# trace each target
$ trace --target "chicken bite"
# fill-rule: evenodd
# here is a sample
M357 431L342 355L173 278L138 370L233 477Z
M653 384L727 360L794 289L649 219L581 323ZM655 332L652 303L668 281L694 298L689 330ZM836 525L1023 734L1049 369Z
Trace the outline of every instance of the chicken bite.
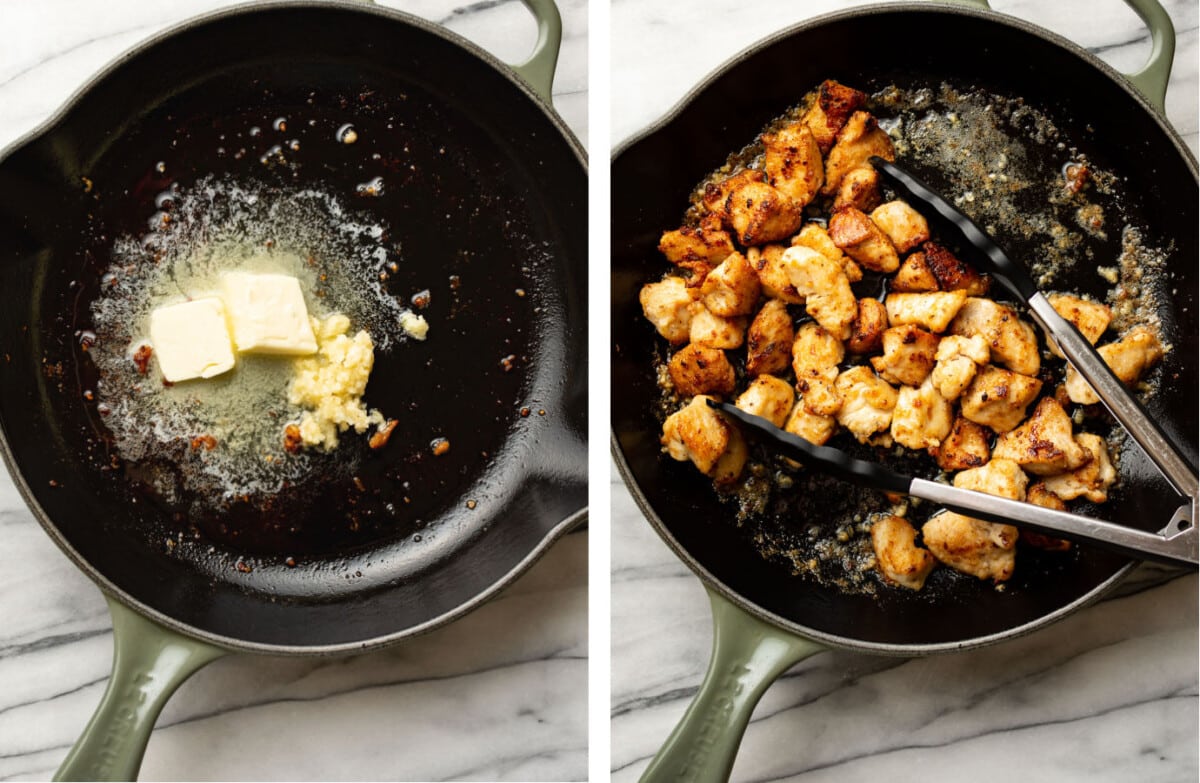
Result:
M1021 528L1019 533L1021 541L1026 544L1045 551L1061 552L1068 551L1072 545L1069 541L1051 536L1026 528ZM1029 487L1026 494L1025 502L1059 511L1068 511L1066 503L1046 488L1044 482L1039 482Z
M1015 564L1015 548L1018 537L1017 527L1011 525L991 523L946 510L926 522L922 529L923 542L936 559L954 569L981 579L991 579L996 582L1004 581L1011 577ZM993 459L984 466L963 471L954 477L954 486L1016 500L1024 499L1027 480L1020 467L1011 461Z
M746 338L747 349L746 370L748 374L754 376L764 374L778 373L786 369L789 364L794 337L794 328L792 318L782 300L770 299L763 306L750 325Z
M701 199L703 206L723 225L729 216L728 207L728 200L732 193L744 185L751 183L762 183L765 179L763 172L752 169L744 169L719 182L706 184Z
M875 225L867 215L859 210L849 207L834 212L829 221L829 233L835 245L864 267L876 271L886 273L894 272L899 266L899 258L891 242L881 229Z
M796 330L796 337L792 347L792 365L796 378L797 388L801 391L805 406L811 413L828 416L836 413L842 405L841 395L837 393L834 383L838 373L837 366L844 358L844 348L840 341L817 323L807 321Z
M797 245L807 247L820 253L831 260L840 264L848 279L852 283L862 280L862 271L855 261L843 253L833 241L826 230L818 223L811 222L804 225L800 232L791 239L791 245Z
M878 568L888 581L913 590L920 590L936 564L936 560L929 551L915 544L916 531L907 520L890 513L874 518L871 528L872 542Z
M818 252L802 246L793 246L783 252L783 262L797 293L804 298L807 312L823 327L840 341L850 336L850 325L857 314L857 304L847 278L841 267Z
M999 435L992 457L1012 460L1029 473L1042 476L1053 475L1078 468L1092 457L1074 438L1071 419L1056 400L1051 397L1044 397L1038 404L1029 418L1017 428Z
M785 247L777 244L770 244L761 248L753 247L748 250L746 256L749 263L754 270L759 280L762 294L773 299L778 299L788 304L804 304L804 298L797 290L792 281L792 267L796 264L793 257L784 258Z
M909 324L887 328L882 336L883 356L870 358L870 363L879 374L890 383L915 387L920 385L933 368L939 339L938 337L914 325Z
M828 196L836 194L844 176L852 170L867 163L870 157L877 156L889 161L895 161L894 145L887 133L878 124L874 117L863 111L855 111L838 133L836 141L825 162L825 183L821 190L822 194Z
M934 333L943 333L967 299L964 291L944 292L910 293L890 293L885 300L889 323L893 326L907 324L914 324Z
M816 445L824 445L832 436L836 430L836 421L833 416L815 414L807 409L802 399L798 399L789 415L784 427L787 432L798 436Z
M906 253L930 239L929 225L924 217L904 201L894 200L876 207L870 214L870 218L887 236L899 253Z
M859 365L840 373L835 380L835 388L844 401L837 415L837 422L846 429L861 443L867 443L876 433L887 431L891 423L898 396L896 390L865 365Z
M938 291L939 285L926 260L924 252L919 251L909 255L901 264L889 285L889 292L914 293Z
M668 372L678 396L683 397L705 394L728 396L735 390L735 373L723 350L693 343L686 346L675 353L668 362Z
M802 207L811 202L824 182L824 167L821 151L811 130L802 122L793 122L772 133L764 133L761 138L764 146L763 168L771 184Z
M803 122L808 126L814 137L822 154L828 153L835 143L838 134L852 114L865 105L867 98L866 94L832 80L825 80L820 86L816 99L803 117Z
M740 476L747 458L747 447L739 431L716 410L707 405L707 397L702 395L694 397L691 403L667 418L664 424L661 442L671 457L678 461L691 461L699 471L720 484L732 483Z
M676 276L670 276L659 282L646 284L639 293L639 300L645 316L654 326L661 336L673 344L681 344L689 339L692 315L691 306L694 300L684 280Z
M746 182L733 190L728 197L725 207L725 223L734 233L740 243L745 246L754 246L787 238L797 231L802 221L802 207L784 193L772 186L763 182Z
M1102 437L1089 433L1081 433L1075 438L1079 445L1089 453L1091 459L1080 467L1070 472L1048 477L1044 481L1045 487L1063 500L1071 500L1082 496L1094 503L1106 502L1108 488L1116 481L1117 475L1109 457L1107 446Z
M1141 378L1143 374L1160 360L1165 352L1156 334L1149 327L1139 326L1132 329L1116 342L1105 345L1096 350L1118 378L1126 384L1132 384ZM1072 366L1068 366L1066 372L1065 389L1071 401L1081 404L1094 404L1100 401L1099 397L1083 377Z
M795 392L790 383L771 375L760 375L752 381L746 389L735 401L735 405L743 411L766 419L777 427L784 427L795 402Z
M745 317L723 318L712 313L700 302L693 302L692 307L692 316L689 334L691 343L721 349L732 349L740 347L745 339L746 321Z
M961 397L961 412L967 419L989 427L995 432L1002 433L1017 427L1025 417L1025 409L1039 394L1042 384L1041 380L990 365L980 370Z
M931 374L935 386L943 397L951 401L957 400L974 378L978 369L990 361L990 353L986 341L980 336L966 337L958 335L951 335L941 339L935 357L937 362Z
M851 353L861 355L881 351L883 333L888 327L887 311L883 303L873 298L865 297L858 300L858 312L851 326L851 333L846 345Z
M938 446L929 450L941 469L948 472L980 467L989 462L991 433L988 428L967 419L960 414L955 419L950 431Z
M666 257L672 263L691 271L697 285L701 282L711 268L725 259L735 249L729 234L723 228L719 217L707 214L697 226L686 226L662 234L658 248Z
M1112 309L1104 304L1087 300L1076 296L1064 294L1050 294L1046 298L1051 305L1064 319L1073 324L1088 341L1094 345L1107 329L1112 319ZM1062 358L1062 354L1052 339L1047 339L1052 354Z
M760 283L756 272L742 253L732 252L708 274L701 288L704 306L715 316L728 317L747 315L754 310L760 295Z
M862 165L851 170L845 174L839 187L833 203L834 210L850 207L858 209L864 212L869 212L881 203L882 199L879 184L878 172L871 165Z
M914 450L936 448L950 432L954 417L952 405L940 395L934 387L931 379L927 377L918 388L904 386L900 388L891 423L890 432L894 442Z
M951 334L982 337L987 341L993 361L1023 375L1036 376L1040 368L1040 355L1035 331L1031 325L1021 320L1012 308L989 299L974 297L968 297L948 327Z
M990 287L990 279L959 259L945 247L933 241L927 241L922 246L925 262L936 279L940 290L965 290L969 296L980 297L986 294Z

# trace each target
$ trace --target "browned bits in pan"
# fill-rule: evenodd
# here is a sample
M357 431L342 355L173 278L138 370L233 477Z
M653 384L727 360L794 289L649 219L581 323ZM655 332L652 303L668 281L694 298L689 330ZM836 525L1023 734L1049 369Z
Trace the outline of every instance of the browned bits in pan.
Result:
M430 304L431 298L431 292L427 289L413 295L411 299L412 306L418 309L424 309Z
M531 412L530 408L526 407L522 407L520 410L520 415L524 418L528 417Z
M290 568L294 568L297 564L296 558L288 556L284 561L285 565Z
M194 452L202 448L205 450L210 451L216 447L217 443L216 439L210 434L205 434L191 438L190 447Z
M392 419L386 422L383 427L373 434L369 440L369 447L374 450L378 450L386 446L393 432L398 424L398 420Z
M289 424L285 427L284 434L284 442L283 444L285 451L291 454L298 454L302 447L302 439L298 425L294 424Z
M356 489L360 492L366 492L366 487L363 481L358 475L353 477L353 482Z
M152 347L146 344L143 344L137 348L132 358L138 372L143 375L147 375L150 360L152 355Z
M433 440L430 445L432 452L435 456L441 456L446 454L450 449L450 441L442 436Z
M502 359L500 363L505 372L510 372L515 365L516 355L510 354Z
M471 510L474 510L477 506L477 501L471 499L466 502L466 507Z
M238 560L235 566L236 570L242 573L251 573L253 569L249 564L242 560Z

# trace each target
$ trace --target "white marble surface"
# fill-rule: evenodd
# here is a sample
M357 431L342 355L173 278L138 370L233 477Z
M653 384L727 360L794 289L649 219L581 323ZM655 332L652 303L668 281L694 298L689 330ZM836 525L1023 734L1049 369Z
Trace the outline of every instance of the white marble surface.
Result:
M576 532L557 543L531 571L484 608L441 630L378 653L340 659L282 659L236 656L220 660L190 679L168 704L151 739L141 779L222 780L581 780L587 775L587 532ZM6 472L0 481L0 779L47 779L98 704L112 658L110 621L98 590L61 554L25 509ZM38 124L92 74L119 53L158 30L228 2L213 0L149 3L126 0L3 0L0 4L0 148ZM455 0L416 0L388 3L438 21L509 62L522 59L534 41L534 27L517 0L465 3ZM564 47L555 85L555 104L576 133L586 139L588 9L584 0L559 0L565 27Z
M796 666L766 692L753 717L733 771L734 781L1014 781L1195 781L1197 777L1197 577L1145 565L1111 598L1029 637L974 652L920 659L893 659L839 652L822 653ZM707 665L711 641L710 607L699 581L672 554L646 523L614 471L612 478L612 780L635 781L685 710ZM838 0L781 3L770 0L616 0L613 5L613 138L616 143L655 120L716 66L773 30L820 13L860 4ZM993 0L996 8L1044 25L1089 47L1118 68L1135 69L1149 49L1136 17L1118 0ZM1197 147L1197 4L1192 0L1166 2L1180 35L1168 100L1169 118L1195 151Z

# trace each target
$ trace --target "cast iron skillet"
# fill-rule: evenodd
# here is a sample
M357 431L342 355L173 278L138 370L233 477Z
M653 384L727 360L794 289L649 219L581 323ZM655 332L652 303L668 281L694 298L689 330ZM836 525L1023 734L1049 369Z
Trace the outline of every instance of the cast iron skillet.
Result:
M641 314L637 296L640 286L662 276L664 262L655 249L661 230L677 225L692 187L825 77L868 90L888 85L935 86L946 80L1024 99L1053 117L1061 130L1099 165L1128 178L1129 214L1146 227L1151 244L1176 243L1169 266L1176 297L1164 322L1178 347L1162 370L1169 380L1149 408L1187 454L1196 454L1197 415L1194 390L1196 342L1197 174L1193 157L1155 109L1113 70L1062 38L987 10L908 4L870 7L816 18L754 46L717 71L660 123L614 155L612 212L613 452L630 490L657 532L704 581L713 600L715 625L713 662L694 704L646 773L646 779L725 779L753 707L768 684L793 663L827 645L885 654L910 655L966 649L1029 633L1096 599L1131 568L1127 559L1080 547L1076 557L1058 560L1026 556L1003 594L976 580L954 579L948 590L890 591L878 598L819 587L760 557L703 475L660 454L653 359L660 342ZM1164 526L1180 502L1145 458L1130 448L1123 469L1123 487L1100 511L1106 518L1152 530ZM1156 103L1160 107L1174 40L1169 20L1155 3L1130 1L1155 34ZM797 525L827 521L854 504L859 490L830 482L828 496L807 498L794 509ZM1098 293L1103 283L1086 263L1063 286ZM1015 258L1029 255L1014 237L1001 240ZM1097 258L1116 258L1115 236ZM936 172L921 172L936 183Z
M59 775L94 779L135 776L154 719L174 688L201 665L229 650L282 654L334 654L372 649L439 626L474 608L512 581L586 512L586 165L583 149L548 104L562 26L552 0L525 0L539 20L539 41L530 62L512 69L471 44L417 18L367 5L301 2L230 9L178 26L122 57L73 98L48 124L0 155L0 339L6 368L0 391L0 449L25 499L50 536L103 589L113 609L116 651L113 678L99 710ZM199 497L181 510L137 489L138 466L116 462L97 406L83 398L96 373L79 340L114 237L143 233L157 194L175 182L185 187L207 173L254 179L268 187L316 184L387 223L400 245L389 289L401 298L431 288L430 337L378 355L366 400L402 421L386 448L374 453L354 437L339 457L359 460L356 476L330 469L284 492L265 510L246 502L216 513ZM300 140L299 169L267 169L258 160L266 147L292 137ZM355 185L379 174L387 185L381 198L354 200ZM335 128L352 121L360 141L339 145ZM428 444L439 434L452 442L449 454L434 458ZM273 119L283 115L291 128L270 139Z

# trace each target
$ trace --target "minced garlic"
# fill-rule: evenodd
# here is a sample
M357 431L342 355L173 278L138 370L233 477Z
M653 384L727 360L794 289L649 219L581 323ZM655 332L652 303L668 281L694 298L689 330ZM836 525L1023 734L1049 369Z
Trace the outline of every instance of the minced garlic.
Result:
M360 434L370 426L383 424L384 418L378 410L368 410L362 400L374 361L374 345L369 332L360 329L353 337L348 336L351 321L343 314L335 314L323 319L311 318L318 349L315 356L295 360L295 374L289 389L289 403L305 409L299 424L299 431L302 443L306 447L319 447L328 452L338 446L338 434L352 427Z

